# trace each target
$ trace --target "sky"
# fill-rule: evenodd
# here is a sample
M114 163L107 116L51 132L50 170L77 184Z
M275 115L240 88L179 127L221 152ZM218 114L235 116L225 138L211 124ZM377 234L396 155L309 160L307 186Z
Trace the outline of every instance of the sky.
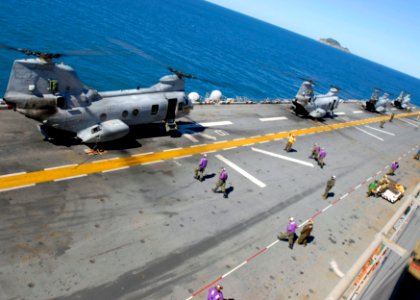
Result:
M253 17L307 37L317 40L321 38L332 38L338 41L343 47L347 47L354 54L415 77L420 79L420 0L288 0L207 0L207 1Z

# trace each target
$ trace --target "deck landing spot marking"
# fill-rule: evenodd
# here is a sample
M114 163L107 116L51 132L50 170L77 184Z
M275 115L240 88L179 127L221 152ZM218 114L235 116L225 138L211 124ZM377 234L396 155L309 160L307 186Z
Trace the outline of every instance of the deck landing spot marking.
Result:
M416 124L411 122L404 118L400 118L398 119L406 123L416 127L418 128L419 126Z
M386 131L376 128L366 125L364 127L380 132L393 136L395 136L395 134L391 132Z
M244 170L238 166L221 155L218 154L214 156L217 158L245 177L254 183L262 188L266 187L266 184L262 182Z
M200 123L198 124L204 127L221 126L226 125L230 125L234 124L230 121L219 121L215 122L210 122Z
M203 133L199 133L196 135L201 135L203 137L207 139L214 140L218 139L217 138L211 135Z
M184 133L183 136L188 139L192 142L194 143L198 143L199 142L192 134Z
M382 138L368 132L360 128L359 129L356 125L356 127L353 127L356 129L375 138L379 140L384 141L384 139L382 139Z
M301 160L296 159L281 155L271 152L259 149L252 147L251 149L254 151L258 152L271 156L286 160L297 163L307 166L312 167L314 167L315 166L311 163L306 162Z
M274 121L281 120L286 120L289 118L282 116L280 117L276 117L262 118L258 119L262 122Z

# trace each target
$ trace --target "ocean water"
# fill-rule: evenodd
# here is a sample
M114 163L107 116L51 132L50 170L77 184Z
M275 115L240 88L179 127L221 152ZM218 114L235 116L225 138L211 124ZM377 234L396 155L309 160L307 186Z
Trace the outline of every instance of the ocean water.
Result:
M152 85L169 72L164 67L129 51L111 42L112 39L123 41L138 48L163 64L212 82L187 80L186 87L187 92L196 91L202 96L218 88L227 97L243 96L254 99L279 98L293 98L301 82L299 77L314 79L316 83L315 92L325 93L331 84L341 87L340 96L344 99L367 99L375 86L394 94L391 98L397 97L401 89L412 93L412 102L420 105L420 80L354 55L342 52L313 40L269 24L200 0L91 0L54 1L36 0L2 0L0 4L0 14L2 22L0 29L0 44L40 51L70 54L60 59L74 68L84 83L100 91L125 89ZM0 49L0 95L4 94L13 60L25 57L20 53Z

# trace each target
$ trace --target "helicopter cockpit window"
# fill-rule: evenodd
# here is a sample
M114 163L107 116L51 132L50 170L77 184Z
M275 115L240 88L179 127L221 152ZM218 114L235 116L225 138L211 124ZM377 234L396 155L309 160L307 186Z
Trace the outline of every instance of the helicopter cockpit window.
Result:
M100 116L100 119L102 122L106 120L107 118L107 117L106 113L102 113Z
M151 112L152 115L156 115L158 113L159 109L159 105L152 105Z
M183 102L179 102L178 105L178 110L181 111L183 110L184 104Z
M124 110L122 113L122 117L125 118L128 116L128 111Z
M134 109L132 112L133 116L137 116L139 114L139 110L138 109Z
M97 126L93 128L92 127L91 132L93 134L99 132L101 129L101 127L99 126Z
M59 86L58 80L50 79L49 80L49 89L52 94L53 92L53 94L58 92Z

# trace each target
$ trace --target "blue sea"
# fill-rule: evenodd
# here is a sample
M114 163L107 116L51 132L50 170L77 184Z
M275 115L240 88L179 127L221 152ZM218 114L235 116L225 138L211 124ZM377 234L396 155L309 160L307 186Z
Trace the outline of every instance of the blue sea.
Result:
M375 86L394 94L394 99L402 89L411 93L413 103L420 104L420 80L397 71L354 55L343 52L289 31L201 0L71 0L48 1L44 0L2 0L0 4L0 44L48 52L70 54L59 59L74 68L84 83L100 91L126 89L154 84L169 71L161 65L131 52L112 42L113 39L125 42L140 49L162 64L194 75L208 81L188 80L186 84L187 92L197 91L201 96L218 88L227 97L242 96L258 100L270 98L293 98L304 77L315 80L315 91L324 94L332 84L341 88L340 96L344 99L367 99ZM0 49L0 95L4 94L8 82L10 69L14 60L25 56L21 53Z

